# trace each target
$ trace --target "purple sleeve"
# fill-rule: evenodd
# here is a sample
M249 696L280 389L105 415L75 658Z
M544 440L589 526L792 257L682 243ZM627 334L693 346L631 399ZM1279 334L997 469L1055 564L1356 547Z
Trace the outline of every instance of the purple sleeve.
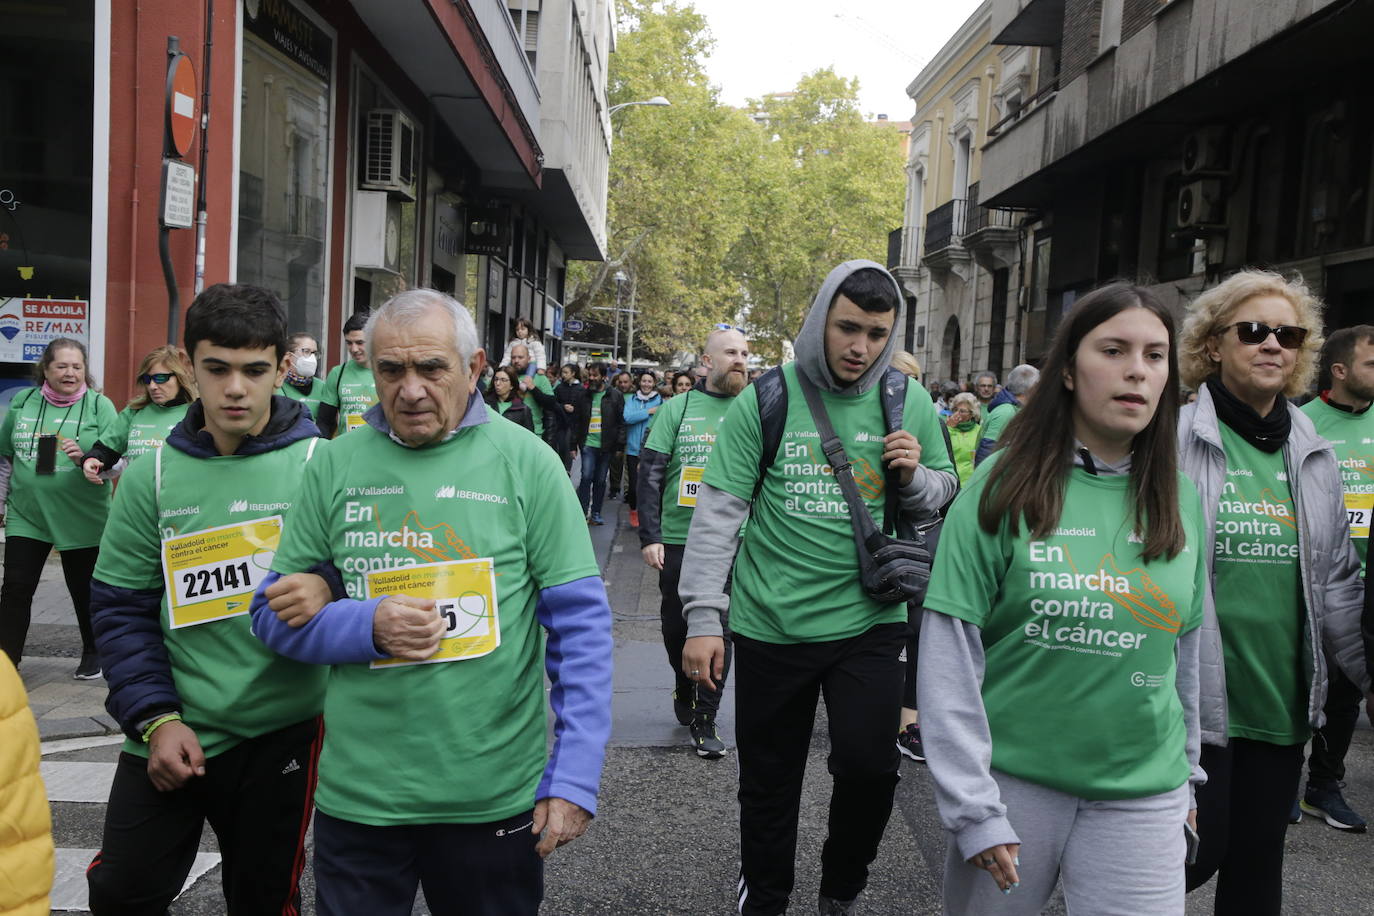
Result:
M345 598L329 602L315 617L299 628L291 627L277 618L264 595L265 589L282 577L277 572L270 572L255 592L251 606L253 632L271 649L281 655L304 663L324 665L370 662L388 657L376 649L372 635L373 616L382 597L363 601Z
M547 767L536 792L536 799L555 797L565 799L595 815L598 789L606 744L611 734L612 642L610 609L602 579L593 576L542 589L537 607L538 620L547 630L545 669L551 685L550 701L555 717L554 744Z

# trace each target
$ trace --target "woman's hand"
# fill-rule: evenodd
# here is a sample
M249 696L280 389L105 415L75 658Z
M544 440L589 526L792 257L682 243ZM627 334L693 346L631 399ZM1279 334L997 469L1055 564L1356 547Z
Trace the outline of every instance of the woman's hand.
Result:
M81 460L84 453L77 441L59 436L59 445L61 449L73 463L79 467L81 466Z
M95 458L89 458L81 465L84 476L90 482L97 485L103 485L104 481L98 476L104 468L103 463Z
M1016 868L1018 861L1020 844L1000 844L983 851L968 860L969 865L987 870L1004 894L1009 894L1013 888L1019 885L1019 878Z

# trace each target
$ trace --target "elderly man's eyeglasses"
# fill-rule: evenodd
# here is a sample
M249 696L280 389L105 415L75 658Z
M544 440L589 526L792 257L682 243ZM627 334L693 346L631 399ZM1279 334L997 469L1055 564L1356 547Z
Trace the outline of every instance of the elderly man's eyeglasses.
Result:
M1223 333L1233 327L1236 329L1238 338L1242 344L1258 345L1263 343L1272 333L1280 347L1291 350L1300 348L1308 335L1308 330L1304 327L1283 325L1272 327L1257 321L1241 321L1221 328L1219 333Z
M160 385L165 385L168 381L172 379L174 374L169 372L163 372L161 373L145 373L139 376L138 381L142 384L146 386L153 383Z

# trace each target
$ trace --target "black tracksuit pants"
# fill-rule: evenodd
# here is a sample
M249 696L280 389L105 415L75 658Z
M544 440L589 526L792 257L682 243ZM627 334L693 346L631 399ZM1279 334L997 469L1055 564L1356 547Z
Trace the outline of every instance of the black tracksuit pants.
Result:
M723 675L717 688L712 690L700 686L686 676L682 669L682 655L687 633L679 591L681 567L685 549L684 545L664 544L664 568L660 571L659 584L661 595L661 630L670 668L674 673L677 696L690 704L703 716L715 717L719 709L725 681L729 674L733 655L732 639L728 624L728 616L723 622L725 649ZM725 590L729 591L728 580Z
M299 879L305 862L304 839L310 823L323 726L319 717L245 741L207 760L206 774L169 793L156 790L147 774L147 759L122 752L108 802L101 849L87 870L91 912L97 916L162 915L183 886L193 864L205 820L214 828L222 857L224 891L228 916L292 916L300 913Z
M1190 892L1218 874L1213 911L1217 916L1279 916L1281 909L1284 841L1303 761L1303 745L1280 745L1233 737L1225 747L1203 743L1200 763L1209 780L1196 791L1199 849L1197 865L1187 867L1187 887Z
M1312 788L1330 790L1338 789L1345 776L1345 761L1359 717L1364 696L1334 663L1329 662L1328 696L1324 708L1326 722L1314 735L1310 744L1307 785Z
M839 900L852 899L862 891L888 821L899 776L899 753L893 740L898 727L904 669L900 656L908 632L907 623L879 624L854 637L835 641L780 645L735 635L735 684L741 843L740 913L747 914L779 914L785 912L793 885L800 800L818 697L825 697L831 749L826 765L833 778L827 838L823 847L820 893Z

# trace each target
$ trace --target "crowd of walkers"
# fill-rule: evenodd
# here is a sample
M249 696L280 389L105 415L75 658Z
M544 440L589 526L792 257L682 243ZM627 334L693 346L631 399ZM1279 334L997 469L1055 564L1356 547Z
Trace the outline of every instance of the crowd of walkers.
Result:
M136 397L121 414L94 388L79 341L54 340L0 428L0 503L8 521L0 611L0 713L13 703L39 569L56 546L82 633L78 678L106 677L109 711L126 733L99 851L87 872L93 913L162 912L183 884L207 820L220 838L228 913L298 912L305 828L313 821L317 912L407 914L420 887L434 913L537 914L546 855L580 836L594 816L610 721L611 613L587 528L602 524L607 498L625 499L645 564L657 571L673 715L701 759L730 754L716 727L725 682L733 672L739 785L739 913L786 913L794 886L799 804L818 703L826 703L831 791L817 912L859 913L905 757L927 762L947 843L942 907L951 914L1037 914L1060 887L1071 912L1183 914L1185 893L1208 884L1216 914L1280 913L1285 829L1306 813L1350 832L1367 826L1343 796L1344 760L1374 662L1374 603L1364 584L1374 481L1374 325L1325 331L1321 303L1299 280L1251 269L1222 280L1176 313L1145 287L1116 282L1079 296L1038 365L923 387L921 366L895 346L902 290L879 264L851 260L826 277L794 339L795 360L758 373L745 330L720 324L704 338L698 366L673 374L551 364L532 326L522 323L498 364L489 366L468 310L442 293L412 289L343 327L347 358L321 379L318 340L288 333L275 295L253 286L211 286L189 308L183 347L154 350L138 368ZM32 807L17 831L32 843L47 821Z

